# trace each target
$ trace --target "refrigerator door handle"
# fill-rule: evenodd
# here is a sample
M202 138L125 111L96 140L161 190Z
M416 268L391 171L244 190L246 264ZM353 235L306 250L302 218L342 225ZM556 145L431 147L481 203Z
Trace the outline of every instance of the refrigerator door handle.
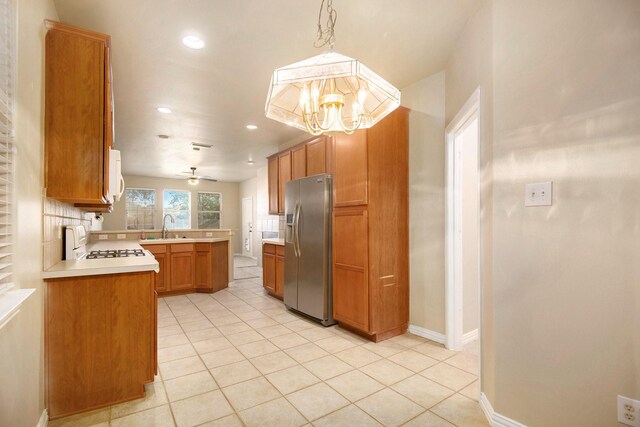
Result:
M296 256L299 257L301 256L299 237L299 223L301 206L298 202L296 205L294 217L294 228L295 244L294 244Z

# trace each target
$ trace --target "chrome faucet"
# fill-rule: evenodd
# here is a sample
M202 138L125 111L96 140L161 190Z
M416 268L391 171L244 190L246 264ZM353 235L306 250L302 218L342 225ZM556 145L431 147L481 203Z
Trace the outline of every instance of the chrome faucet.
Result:
M165 214L163 218L162 237L164 240L165 238L166 240L168 231L166 227L166 221L167 217L169 217L171 221L172 224L176 223L174 217L170 214Z

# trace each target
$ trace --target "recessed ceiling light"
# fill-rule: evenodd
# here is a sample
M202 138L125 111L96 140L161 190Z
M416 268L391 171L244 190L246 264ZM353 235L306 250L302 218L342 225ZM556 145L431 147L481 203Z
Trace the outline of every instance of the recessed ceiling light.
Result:
M248 124L250 125L246 125L246 128L249 130L256 130L258 127L257 126L253 124Z
M249 160L248 159L247 164L252 165L255 163L253 160Z
M172 112L172 110L166 107L159 107L158 106L157 111L164 114L168 114Z
M170 138L169 135L163 134L158 134L158 136L157 134L158 138L163 139L168 139Z
M182 43L186 46L192 49L202 49L205 45L204 41L196 36L192 35L188 35L190 36L186 36L182 39Z

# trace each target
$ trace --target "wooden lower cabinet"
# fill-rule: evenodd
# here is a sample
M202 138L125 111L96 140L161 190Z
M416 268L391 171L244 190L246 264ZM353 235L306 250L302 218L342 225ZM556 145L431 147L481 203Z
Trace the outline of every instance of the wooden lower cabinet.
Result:
M368 271L367 230L367 209L334 209L333 238L333 300L334 320L362 331L369 331L369 294Z
M143 247L150 251L154 256L159 265L159 272L157 275L156 286L156 290L159 294L168 290L168 283L170 283L170 265L168 253L168 245L147 245Z
M203 292L210 293L226 288L229 282L228 251L228 241L219 242L156 244L142 245L151 252L159 263L159 270L156 289L160 296L182 294L192 292Z
M284 246L264 243L263 248L263 286L268 293L278 298L283 299L284 295Z
M48 414L52 419L110 405L144 396L144 384L152 382L157 369L157 309L155 288L156 272L141 272L52 279L45 280L45 338L46 390Z
M195 258L196 289L200 292L215 292L228 287L228 261L227 242L215 242L213 243L196 243Z
M194 244L171 244L170 263L170 275L171 279L170 284L170 290L176 291L195 288L195 263Z

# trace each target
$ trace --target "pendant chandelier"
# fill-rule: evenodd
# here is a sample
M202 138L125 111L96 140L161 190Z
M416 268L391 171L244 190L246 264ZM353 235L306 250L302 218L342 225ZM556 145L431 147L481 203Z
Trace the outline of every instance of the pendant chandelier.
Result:
M400 105L400 91L357 60L332 51L335 40L334 28L338 13L332 8L332 0L327 0L326 12L327 16L326 29L322 28L321 19L326 0L322 0L318 21L318 37L313 46L318 47L329 46L329 52L274 70L265 108L265 112L267 117L308 132L314 135L326 134L333 135L342 133L351 134L356 130L371 127Z

